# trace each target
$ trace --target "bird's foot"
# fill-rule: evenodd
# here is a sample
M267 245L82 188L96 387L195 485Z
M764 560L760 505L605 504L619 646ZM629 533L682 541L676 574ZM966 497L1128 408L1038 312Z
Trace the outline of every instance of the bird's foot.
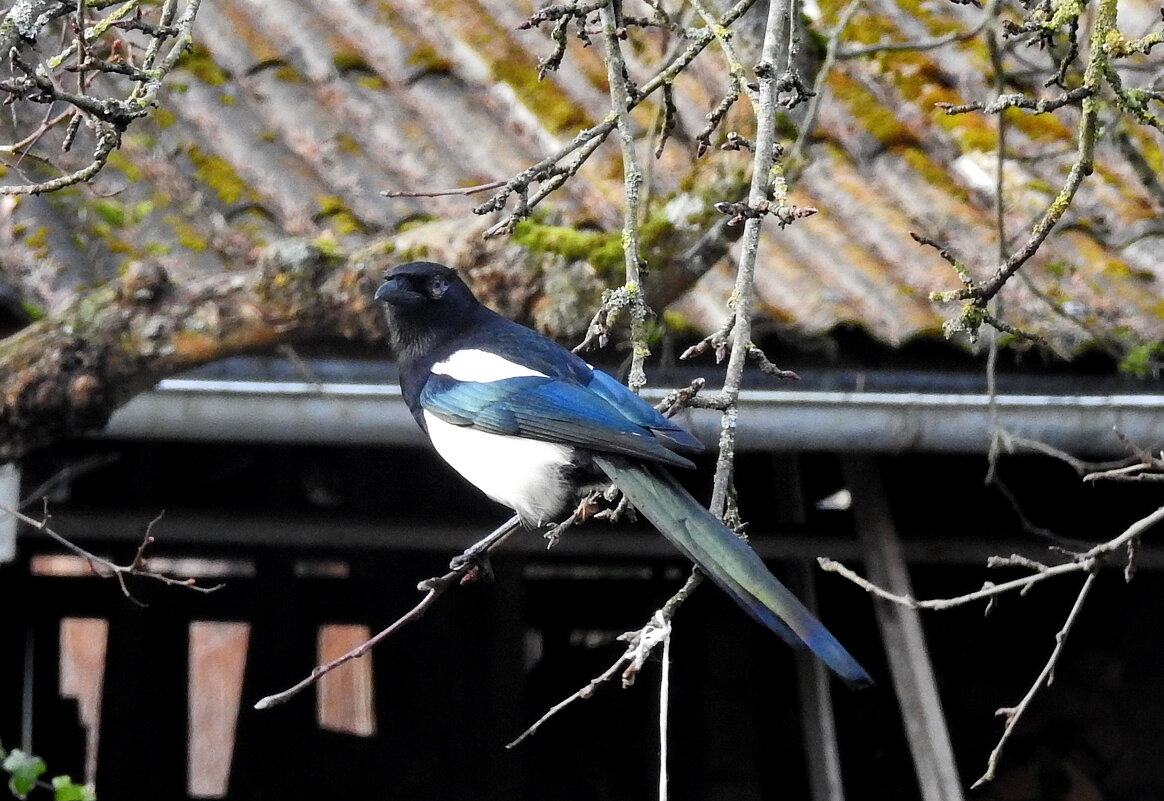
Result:
M596 490L589 493L579 501L571 517L572 522L584 522L600 512L601 507L597 500L603 495L601 491Z
M580 500L571 515L561 522L550 526L542 533L547 542L547 549L551 548L558 544L564 532L573 525L601 515L601 505L597 502L603 493L597 490L589 493Z
M613 523L619 521L625 513L631 520L635 520L634 509L629 503L625 496L621 496L614 507L602 510L594 515L594 519L604 519Z
M492 581L494 574L489 555L488 547L481 547L483 543L477 543L451 559L449 565L451 571L464 572L460 583L465 584L483 580Z
M487 536L472 545L462 553L452 559L449 564L450 570L458 572L465 571L462 581L464 583L483 579L492 580L493 572L489 558L490 551L502 542L514 531L520 527L520 519L515 515Z
M546 541L546 546L547 550L554 547L561 539L563 533L576 522L576 517L572 515L560 523L552 525L544 531L543 536Z

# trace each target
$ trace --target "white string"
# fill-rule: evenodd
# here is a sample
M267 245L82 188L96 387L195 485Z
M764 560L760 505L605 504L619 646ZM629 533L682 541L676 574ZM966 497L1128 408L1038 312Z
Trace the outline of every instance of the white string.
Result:
M671 630L669 625L664 620L658 621L664 628L659 704L660 767L658 797L659 801L667 801L668 795L668 745L669 699Z

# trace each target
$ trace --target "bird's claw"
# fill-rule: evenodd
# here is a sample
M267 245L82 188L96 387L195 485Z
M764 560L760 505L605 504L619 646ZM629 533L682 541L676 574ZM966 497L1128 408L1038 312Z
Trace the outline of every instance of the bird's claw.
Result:
M583 522L589 519L599 512L601 507L598 503L598 498L603 494L599 491L595 491L588 494L579 501L572 515L573 522Z
M458 572L465 571L460 583L465 584L483 580L492 581L494 577L494 573L488 551L474 546L451 559L449 564L450 570Z

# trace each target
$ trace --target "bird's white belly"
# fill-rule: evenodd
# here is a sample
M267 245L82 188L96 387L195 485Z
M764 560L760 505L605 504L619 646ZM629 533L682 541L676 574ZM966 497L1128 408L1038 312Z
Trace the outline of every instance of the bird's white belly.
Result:
M453 425L426 411L424 416L430 438L435 449L456 471L492 499L515 510L527 525L540 526L550 521L574 500L575 491L563 474L563 469L572 462L572 449L565 445L517 437L492 434L467 427Z

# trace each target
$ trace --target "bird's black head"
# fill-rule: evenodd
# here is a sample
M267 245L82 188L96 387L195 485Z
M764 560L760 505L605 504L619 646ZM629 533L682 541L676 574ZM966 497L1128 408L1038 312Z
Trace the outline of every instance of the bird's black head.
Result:
M415 360L444 340L470 325L475 314L481 307L455 270L441 264L430 262L410 262L396 267L386 273L384 283L377 289L374 298L385 303L392 341L399 357Z

